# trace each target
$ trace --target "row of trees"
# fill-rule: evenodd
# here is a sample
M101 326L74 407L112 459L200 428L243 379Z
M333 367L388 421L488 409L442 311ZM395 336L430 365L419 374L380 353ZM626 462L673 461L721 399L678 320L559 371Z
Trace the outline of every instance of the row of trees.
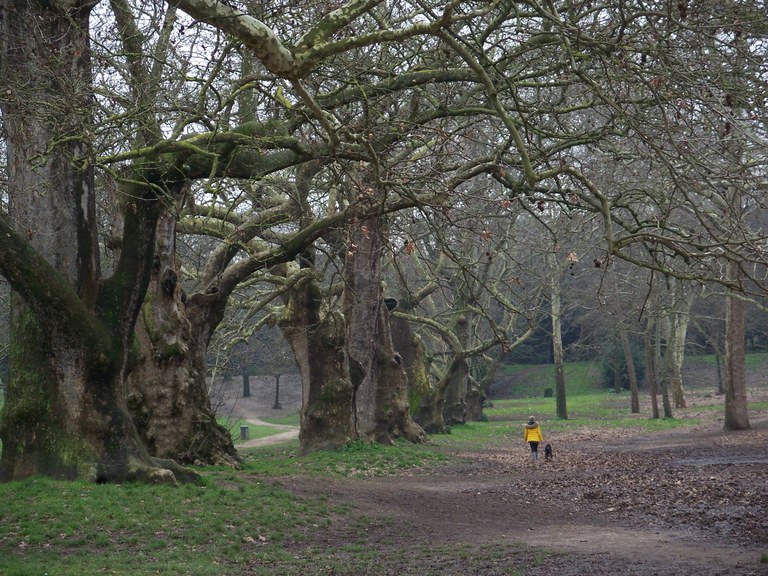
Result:
M758 1L697 5L623 1L618 3L456 2L353 0L340 5L317 3L270 4L183 0L164 3L3 0L0 24L0 110L3 119L7 209L0 218L0 269L12 287L10 377L1 425L0 479L40 474L106 481L129 479L160 481L194 478L179 462L239 463L231 441L215 420L207 395L207 351L222 322L268 323L283 331L303 379L302 449L334 448L351 438L422 440L425 432L411 416L422 409L430 430L471 417L479 405L474 383L491 377L495 359L531 334L541 302L550 302L554 334L558 334L561 271L588 256L600 272L622 261L648 271L648 333L659 326L670 358L685 345L685 296L692 284L720 287L728 295L728 426L748 426L739 337L743 298L762 291L765 166L765 11ZM660 293L680 295L662 316ZM546 268L531 266L545 252ZM620 290L616 282L599 291Z

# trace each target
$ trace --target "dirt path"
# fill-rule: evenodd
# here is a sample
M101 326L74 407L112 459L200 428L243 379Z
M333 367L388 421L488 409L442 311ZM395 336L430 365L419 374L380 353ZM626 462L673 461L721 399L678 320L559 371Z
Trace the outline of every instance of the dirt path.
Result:
M241 419L250 425L273 427L280 432L264 438L253 438L237 444L237 449L245 449L271 445L292 440L298 437L299 427L270 423L261 419L267 417L282 417L295 414L299 411L301 400L300 380L294 376L282 378L280 408L274 408L275 402L274 378L253 378L251 384L251 397L242 397L242 383L239 378L219 385L216 401L218 413L234 420Z
M351 505L357 514L370 519L364 542L382 552L379 561L386 563L390 554L402 555L403 546L506 546L519 551L521 543L550 552L542 558L522 559L519 552L511 553L506 563L527 576L602 576L606 575L745 576L768 575L768 563L759 562L768 552L768 423L763 415L748 432L723 433L718 424L688 432L664 432L638 437L589 429L569 431L568 437L552 436L549 440L557 447L555 460L532 467L521 446L491 448L482 452L462 454L465 464L385 478L317 480L301 476L277 482L298 495L327 499L332 504ZM326 546L339 547L360 537L343 522L317 536ZM472 573L483 575L503 574L498 563ZM465 574L459 566L439 572L447 576Z
M299 427L269 423L257 417L252 416L239 416L251 425L272 427L281 431L267 437L250 439L242 442L237 445L238 449L244 449L272 445L289 441L298 438L299 432Z

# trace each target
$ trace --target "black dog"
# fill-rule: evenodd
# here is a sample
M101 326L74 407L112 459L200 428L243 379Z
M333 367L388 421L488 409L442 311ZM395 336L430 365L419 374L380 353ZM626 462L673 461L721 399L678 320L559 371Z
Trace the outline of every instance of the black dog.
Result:
M547 443L544 450L545 460L548 461L552 460L553 456L553 450L550 444L548 443Z

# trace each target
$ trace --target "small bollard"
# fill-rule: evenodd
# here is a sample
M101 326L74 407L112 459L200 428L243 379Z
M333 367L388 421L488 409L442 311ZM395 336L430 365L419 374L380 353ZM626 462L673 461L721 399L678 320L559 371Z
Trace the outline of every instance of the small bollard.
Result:
M240 439L243 440L248 440L249 436L249 428L247 425L244 425L240 426Z

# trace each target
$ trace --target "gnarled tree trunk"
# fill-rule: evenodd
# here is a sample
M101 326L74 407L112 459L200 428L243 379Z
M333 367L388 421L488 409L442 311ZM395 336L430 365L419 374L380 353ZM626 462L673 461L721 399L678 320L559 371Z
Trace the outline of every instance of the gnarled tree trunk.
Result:
M433 392L429 378L429 371L425 357L424 348L419 336L412 331L407 315L401 312L390 315L390 327L395 354L400 356L407 378L407 385L410 410L415 422L428 433L434 430L431 399Z
M302 377L302 404L300 416L300 451L304 453L320 450L332 450L357 437L353 422L353 392L350 377L349 363L344 346L345 340L344 320L341 315L323 310L323 294L314 278L307 276L297 282L288 293L285 312L279 320L279 325L286 339L291 346ZM282 275L286 274L287 266L282 266Z
M10 378L0 432L3 442L0 479L11 480L38 474L103 482L129 480L171 481L195 477L174 464L151 458L143 448L125 406L122 393L134 325L149 278L155 224L159 213L158 188L170 192L173 185L169 176L138 167L126 192L127 211L123 254L111 279L100 279L94 185L89 134L93 133L89 39L89 14L93 3L4 0L0 12L0 82L2 113L7 132L10 218L0 217L0 268L15 290L11 329L12 344Z
M210 299L196 295L188 300L178 283L179 274L175 246L175 214L165 213L158 224L155 256L151 279L136 329L139 356L136 365L127 379L127 403L142 440L152 455L187 464L222 465L239 468L241 462L228 431L216 421L208 393L206 351L210 336L207 332ZM190 323L188 311L196 321Z
M453 327L451 335L443 334L442 336L452 353L452 357L445 374L436 388L435 402L443 402L443 416L445 424L449 425L466 423L469 415L467 404L470 380L470 366L466 351L470 344L472 327L474 323L474 313L470 311L469 303L472 299L471 290L460 274L454 282L455 294Z

